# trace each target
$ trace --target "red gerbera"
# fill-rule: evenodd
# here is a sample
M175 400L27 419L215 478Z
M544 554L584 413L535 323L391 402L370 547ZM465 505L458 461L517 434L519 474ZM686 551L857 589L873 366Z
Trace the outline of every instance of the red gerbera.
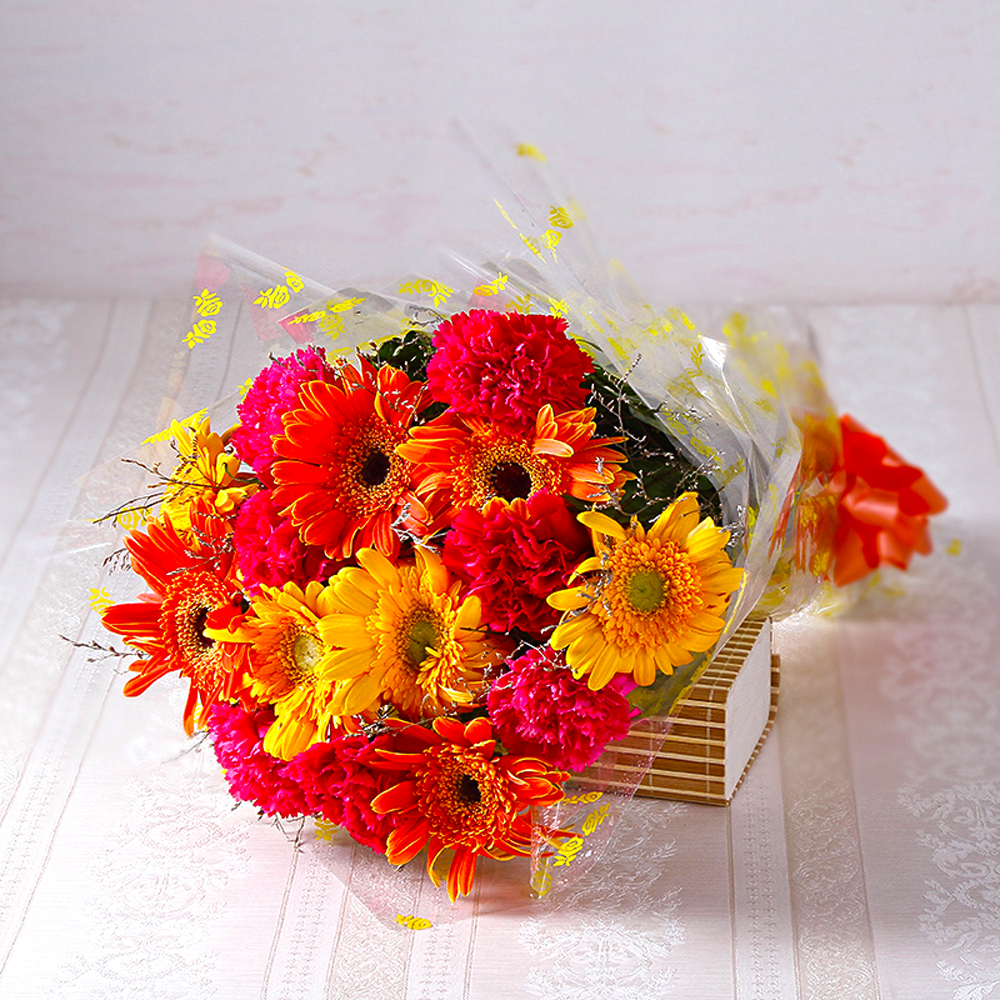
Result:
M927 525L929 516L943 511L948 503L919 467L908 465L879 437L869 432L849 415L841 416L843 459L830 486L831 492L837 496L839 521L834 543L833 582L839 587L860 579L885 562L905 569L914 551L927 555L932 549Z
M412 496L412 466L395 451L407 438L412 420L424 404L423 382L412 382L404 373L386 365L377 370L366 360L360 360L360 370L348 365L340 369L337 385L314 381L301 386L296 407L284 416L282 434L273 440L277 460L271 468L275 480L274 503L294 523L304 544L323 547L330 558L347 559L360 548L373 547L391 557L398 553L401 543L392 525L418 503Z
M471 507L460 508L446 537L444 552L445 565L468 584L468 592L480 599L484 624L495 631L508 632L514 627L535 634L558 622L560 614L546 603L548 595L567 586L572 570L591 552L589 536L560 498L543 489L525 499L516 498L510 503L498 498L491 499L481 511Z
M566 333L566 320L550 315L507 313L479 310L453 316L438 327L433 340L436 351L427 368L428 385L435 399L445 403L464 416L496 423L502 430L516 434L530 430L540 407L549 403L556 412L582 409L586 400L586 390L580 383L593 370L592 362Z
M532 650L509 664L510 670L494 683L488 695L488 708L496 733L512 753L542 758L556 767L579 772L597 760L608 741L623 739L627 735L633 711L624 694L636 686L630 677L620 674L600 690L591 690L585 679L575 679L562 655L547 647Z
M270 468L275 459L272 438L282 432L282 416L295 407L300 389L304 383L315 380L331 383L336 381L335 369L326 361L324 349L310 346L297 351L291 356L278 359L258 374L243 400L236 408L242 423L233 430L230 440L240 458L253 467L254 471L266 484L270 484Z
M134 530L125 541L135 570L154 591L140 596L137 602L112 605L103 612L104 626L148 656L129 665L138 674L125 684L125 696L138 696L159 678L175 670L192 682L183 716L186 732L193 733L199 709L234 699L241 688L245 653L243 645L214 640L208 634L212 629L233 629L242 614L242 596L232 579L232 555L216 536L225 522L205 510L201 500L191 508L191 532L182 536L168 519L151 521L145 531Z
M454 851L446 880L451 901L470 892L479 855L503 859L530 854L531 838L530 807L552 805L564 796L560 785L569 776L537 759L511 756L494 757L496 743L489 720L480 717L464 726L458 719L436 718L430 729L391 719L386 724L399 735L398 750L377 750L380 761L372 765L408 773L406 778L377 796L372 804L376 812L396 815L398 825L388 837L386 854L390 863L400 865L409 861L426 845L428 849L427 872L436 885L441 881L434 864L446 848Z

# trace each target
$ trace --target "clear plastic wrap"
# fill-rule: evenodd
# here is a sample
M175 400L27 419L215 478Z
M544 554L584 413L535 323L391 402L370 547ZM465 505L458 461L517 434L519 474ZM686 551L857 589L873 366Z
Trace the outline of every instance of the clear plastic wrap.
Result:
M729 534L727 556L744 574L729 602L719 642L650 685L634 690L629 701L646 716L649 765L669 727L670 709L697 680L712 657L749 615L776 617L796 611L814 597L829 567L837 501L830 488L840 452L840 425L822 384L801 319L791 310L654 309L632 290L619 269L606 267L595 252L581 208L553 184L536 149L511 145L490 156L501 182L492 205L493 221L479 239L491 249L484 263L455 253L434 276L406 275L378 293L348 285L335 290L219 239L212 239L199 261L187 324L180 335L160 413L160 430L137 447L112 499L107 469L92 478L94 503L124 528L141 527L161 496L165 472L176 464L176 422L191 429L208 417L217 433L237 423L237 406L258 373L272 361L311 343L323 346L329 356L351 356L356 349L414 330L432 331L450 315L477 309L562 316L578 345L640 401L696 476L710 483L717 498L721 525ZM554 895L598 860L631 791L573 787L571 779L562 802L534 810L531 886L538 895ZM612 774L612 757L597 763L598 778ZM637 766L632 791L644 772Z

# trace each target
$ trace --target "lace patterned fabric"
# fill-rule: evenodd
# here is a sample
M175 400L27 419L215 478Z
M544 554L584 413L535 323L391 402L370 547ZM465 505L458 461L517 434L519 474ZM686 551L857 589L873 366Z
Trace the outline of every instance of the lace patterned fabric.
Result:
M1000 357L997 352L998 311L884 309L878 346L865 349L872 363L868 379L854 381L852 407L867 407L885 422L921 427L920 439L900 444L914 454L922 447L933 476L946 485L951 506L936 526L934 556L916 562L906 574L887 573L856 612L836 625L837 650L843 682L868 912L882 994L976 1000L996 994L1000 981L1000 878L996 872L1000 846L1000 725L1000 621L998 617L1000 540L995 513L1000 477L996 397L985 389L999 385ZM843 330L843 318L836 319L837 341L857 337Z
M783 694L776 727L730 809L639 800L618 822L606 854L594 871L539 902L527 897L527 865L484 864L474 895L454 908L427 883L419 860L400 871L322 826L278 827L230 801L212 757L184 739L180 726L183 687L164 682L134 701L121 698L121 666L58 638L87 643L99 637L86 601L89 587L124 587L123 578L99 576L111 534L87 522L120 479L122 466L108 462L156 429L173 356L178 310L144 303L15 304L0 310L0 414L30 435L0 441L8 467L24 488L0 490L0 522L15 529L0 566L0 702L5 712L0 754L0 996L197 998L476 1000L483 997L648 997L986 1000L1000 995L1000 724L997 497L1000 493L998 410L989 388L1000 386L1000 309L814 310L811 315L839 403L925 467L953 501L936 534L937 553L904 576L886 577L853 615L827 623L791 623L782 631ZM185 380L185 391L212 394L225 375L229 345L222 329L211 341L212 358ZM73 477L93 465L86 504L75 505Z
M1000 984L1000 877L996 868L1000 850L1000 661L996 653L1000 636L995 610L1000 592L990 561L1000 555L996 547L970 543L967 537L963 555L938 557L934 568L910 579L886 611L896 621L860 623L846 633L842 643L853 660L863 647L874 652L880 673L877 681L849 678L859 694L866 692L872 707L857 719L862 732L855 742L861 761L878 760L877 772L858 786L862 805L877 795L885 801L872 807L873 822L892 822L902 863L894 886L887 883L875 864L868 883L874 918L884 907L909 913L912 933L919 932L925 946L920 962L928 996L973 1000L992 995ZM882 945L887 952L900 944L900 931L887 924ZM883 735L873 740L871 712L878 710Z
M104 845L88 866L90 893L83 905L89 927L79 950L67 956L58 966L44 994L45 998L86 998L199 996L216 997L221 955L213 943L213 930L227 917L226 890L245 873L248 861L247 837L252 815L234 820L231 802L218 786L218 773L212 753L194 753L175 738L176 754L165 762L154 756L143 763L145 774L126 783L127 813L122 823L109 831Z
M660 997L676 996L677 971L672 962L674 948L684 940L683 925L678 919L680 887L669 866L676 849L668 834L671 820L690 808L679 803L635 802L620 820L610 853L578 880L554 906L540 905L538 915L521 923L518 940L530 958L524 987L528 995L559 1000L602 998L609 1000L635 1000L651 994Z

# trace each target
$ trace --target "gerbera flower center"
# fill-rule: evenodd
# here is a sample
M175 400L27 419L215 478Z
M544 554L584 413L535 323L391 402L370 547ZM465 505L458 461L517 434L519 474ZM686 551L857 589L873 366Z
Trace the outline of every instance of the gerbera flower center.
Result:
M328 734L330 727L337 731L344 723L330 708L330 694L335 687L326 676L325 667L331 651L320 631L323 606L323 586L313 582L303 590L291 582L280 590L265 585L253 600L251 613L236 633L238 640L249 644L246 678L252 699L260 705L271 705L276 718L264 738L264 752L288 761Z
M673 541L653 541L630 538L616 546L608 561L608 574L599 613L604 620L604 634L621 647L653 647L676 640L703 604L701 578L687 554Z
M314 676L318 665L325 653L325 648L322 642L309 631L303 630L296 635L291 645L291 659L301 678Z
M503 807L510 792L493 762L484 758L481 754L452 745L445 745L431 751L418 771L418 793L429 821L432 834L453 845L487 843L496 838L501 826L510 821Z
M525 499L532 493L532 482L530 474L523 466L515 462L503 461L494 466L489 475L489 480L495 495L509 501L519 498Z
M378 450L371 450L361 467L360 478L365 485L371 487L381 485L388 477L391 467L391 462L387 455Z
M508 502L518 498L525 499L540 489L547 488L555 492L558 478L555 470L549 468L545 461L533 455L527 443L495 432L490 432L477 441L471 453L471 462L467 478L468 502L471 506L480 507L493 497L500 497Z
M194 614L191 624L194 640L202 650L206 650L211 649L214 644L215 640L207 636L204 631L211 608L207 607L201 607Z
M427 609L417 609L404 625L402 630L405 656L412 668L416 671L423 663L427 659L429 650L439 648L440 639L435 621Z
M656 569L652 567L637 569L625 585L625 591L628 602L636 612L650 614L658 610L664 602L666 581Z
M229 594L216 578L207 572L194 570L179 574L173 578L161 605L160 619L167 648L177 657L182 674L196 679L200 683L204 679L221 675L227 668L222 652L224 644L216 642L203 633L212 610L228 603Z
M447 705L467 703L472 699L471 691L477 684L482 672L481 646L474 636L457 630L458 613L451 599L442 595L429 595L419 587L418 579L408 571L403 572L404 591L403 595L383 594L378 605L386 618L378 628L382 635L380 655L387 669L383 681L388 699L406 715L435 716Z
M345 437L355 437L354 443L348 447L343 463L341 475L330 478L339 480L340 502L358 511L368 512L382 509L393 501L406 484L406 462L394 454L394 447L406 438L405 430L394 428L375 417L352 428L344 427Z
M463 774L459 779L456 791L459 800L474 806L479 804L482 800L482 795L479 784L471 775Z
M441 623L430 608L416 607L400 622L399 643L402 658L414 672L418 671L431 650L441 650Z

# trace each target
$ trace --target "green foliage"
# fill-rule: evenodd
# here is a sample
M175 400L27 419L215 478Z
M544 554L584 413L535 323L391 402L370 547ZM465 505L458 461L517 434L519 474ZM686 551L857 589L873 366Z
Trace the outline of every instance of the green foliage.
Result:
M637 477L625 485L619 505L622 514L636 517L647 527L681 493L692 490L698 494L702 514L713 518L717 524L723 520L719 492L702 470L684 457L651 407L644 403L627 382L598 367L586 382L590 392L588 403L596 409L597 435L605 437L624 437L625 441L615 446L628 456L627 469Z
M431 336L423 330L414 328L402 334L370 345L369 349L363 351L364 355L377 366L387 364L406 373L412 381L426 381L426 373L427 365L434 353Z

